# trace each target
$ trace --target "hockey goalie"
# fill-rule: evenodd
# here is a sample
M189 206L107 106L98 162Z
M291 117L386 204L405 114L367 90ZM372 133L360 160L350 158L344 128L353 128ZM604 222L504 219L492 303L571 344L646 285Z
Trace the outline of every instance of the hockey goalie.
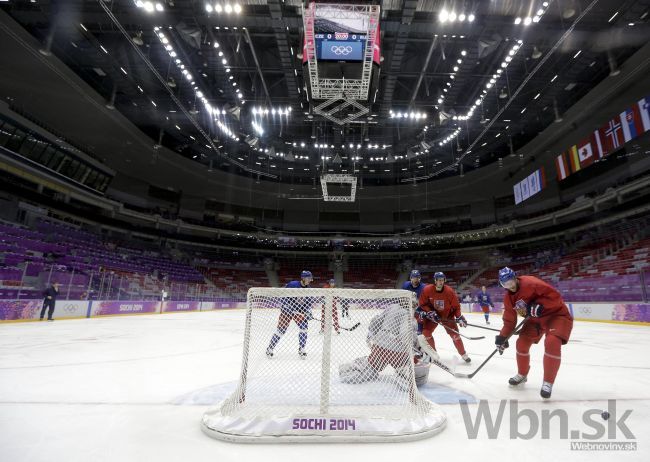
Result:
M372 319L369 325L366 340L371 354L356 359L350 363L340 364L339 369L339 376L342 383L357 384L377 380L380 373L389 365L395 369L397 376L403 383L406 390L411 382L409 362L414 361L415 377L416 386L420 386L426 383L428 379L430 363L426 354L421 352L417 340L417 325L414 320L410 319L409 312L397 306L391 306ZM409 332L404 333L404 326L412 326Z

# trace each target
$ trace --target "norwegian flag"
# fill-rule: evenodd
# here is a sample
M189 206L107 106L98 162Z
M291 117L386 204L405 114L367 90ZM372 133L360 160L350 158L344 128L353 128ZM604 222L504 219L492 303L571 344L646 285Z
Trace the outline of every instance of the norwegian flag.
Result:
M604 144L603 148L607 153L611 153L621 147L624 142L622 126L618 118L614 118L602 127L601 126L601 131L604 136Z
M637 137L644 132L641 116L639 112L638 107L634 107L626 110L620 114L620 119L622 124L622 128L625 142L628 142L633 139Z

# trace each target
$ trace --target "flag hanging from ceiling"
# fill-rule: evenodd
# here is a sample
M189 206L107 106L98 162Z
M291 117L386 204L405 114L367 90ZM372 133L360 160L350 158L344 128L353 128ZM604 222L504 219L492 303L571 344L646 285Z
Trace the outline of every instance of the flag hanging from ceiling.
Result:
M617 117L607 122L600 130L603 135L604 144L603 146L605 155L611 154L622 146L624 142L622 126L619 117Z
M569 169L569 166L567 162L566 154L562 153L556 157L555 162L558 180L563 180L568 177L571 173Z
M578 160L581 168L584 168L590 165L594 162L594 154L592 145L592 141L591 137L586 139L585 139L578 143L577 148Z
M628 108L599 128L593 131L591 135L570 148L555 158L555 165L558 181L562 181L572 174L578 172L621 148L626 143L650 131L650 95L639 100L632 107Z
M581 169L578 153L576 145L574 145L569 149L567 153L570 161L571 167L571 173L575 173Z
M538 169L522 180L513 186L514 192L515 204L518 204L523 201L542 191L546 186L546 177L544 167Z
M521 185L522 184L518 183L514 185L514 191L515 203L516 205L522 202Z
M634 106L631 108L626 110L620 114L620 117L624 139L626 143L637 137L644 132L640 111L638 106Z
M601 139L601 135L599 130L595 130L593 133L592 137L594 142L593 146L595 149L595 153L599 159L604 157L604 153Z
M650 131L650 97L646 96L637 102L637 107L638 107L644 132L646 131Z

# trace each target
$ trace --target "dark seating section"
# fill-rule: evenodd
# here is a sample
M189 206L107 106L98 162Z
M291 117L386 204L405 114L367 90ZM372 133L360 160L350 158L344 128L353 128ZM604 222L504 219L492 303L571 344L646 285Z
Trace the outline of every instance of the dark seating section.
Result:
M323 287L328 281L334 277L334 272L329 269L329 263L326 256L312 256L308 257L283 257L275 259L278 268L277 270L280 286L284 286L287 282L300 279L300 275L303 270L307 270L312 272L314 279L311 287Z
M348 269L344 273L344 287L349 288L395 288L399 274L397 270L400 261L399 259L391 260L387 260L364 258L351 258L348 262Z

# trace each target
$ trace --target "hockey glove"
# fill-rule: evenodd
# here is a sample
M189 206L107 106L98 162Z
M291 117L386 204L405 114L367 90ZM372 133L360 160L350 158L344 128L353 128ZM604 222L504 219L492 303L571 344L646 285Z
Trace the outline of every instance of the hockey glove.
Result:
M426 315L427 313L418 306L415 310L415 316L418 321L418 322L422 322L426 317Z
M509 344L507 339L505 336L497 335L495 339L495 343L496 347L501 355L502 355L504 350L509 347Z
M462 315L460 316L455 318L456 323L461 327L467 327L467 322L464 316Z
M436 311L431 311L426 313L426 319L438 323L442 320L441 319L439 315Z
M526 313L528 317L539 317L541 316L544 309L543 305L535 303L531 303L527 308L527 312Z

